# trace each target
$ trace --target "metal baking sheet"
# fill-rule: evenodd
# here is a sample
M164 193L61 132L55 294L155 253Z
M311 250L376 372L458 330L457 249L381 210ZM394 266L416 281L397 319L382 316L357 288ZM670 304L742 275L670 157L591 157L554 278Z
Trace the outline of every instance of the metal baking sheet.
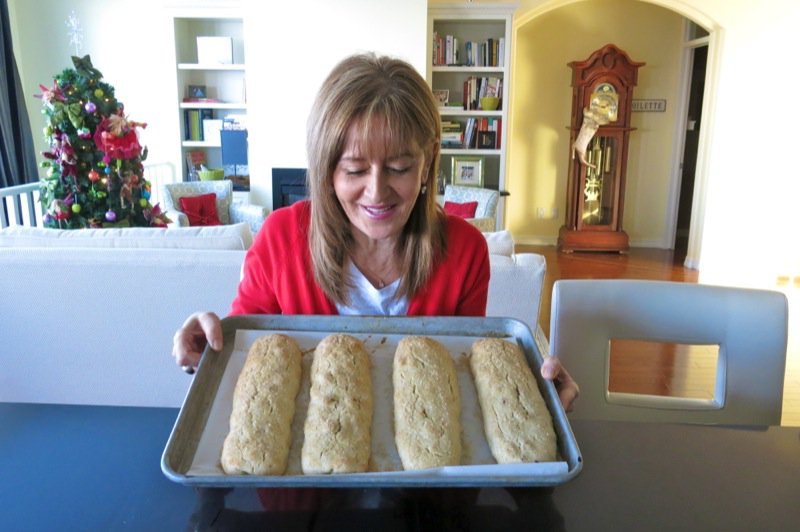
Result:
M186 485L216 487L365 487L552 486L561 484L575 477L582 468L581 454L553 384L541 378L539 370L543 360L529 328L523 322L507 318L435 317L279 316L248 315L223 318L224 347L221 352L206 349L164 450L161 465L163 473L173 481ZM335 332L353 334L377 345L394 336L417 335L431 336L447 344L449 339L464 341L487 337L502 337L517 342L523 350L536 378L552 416L558 440L559 463L510 465L481 465L482 462L461 466L418 471L388 471L384 469L362 474L304 475L296 471L280 476L227 475L197 466L210 445L221 449L221 442L216 435L221 416L229 416L231 398L224 392L232 373L238 372L236 357L241 355L234 345L237 334L255 333L281 332L299 337L315 338ZM468 437L482 438L474 433Z

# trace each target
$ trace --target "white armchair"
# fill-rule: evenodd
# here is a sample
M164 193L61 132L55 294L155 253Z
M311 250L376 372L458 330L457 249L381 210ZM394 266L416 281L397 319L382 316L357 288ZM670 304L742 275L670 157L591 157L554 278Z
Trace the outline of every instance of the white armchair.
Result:
M477 227L483 232L492 232L496 230L496 212L499 199L499 191L482 188L451 185L446 185L443 201L446 202L463 203L477 201L478 205L475 214L473 218L467 218L467 221Z
M164 184L162 191L162 206L172 220L175 226L189 226L188 216L180 210L180 197L196 196L213 192L217 195L216 204L219 221L224 225L245 222L249 224L253 234L257 233L268 213L267 207L233 201L232 181L225 179L213 181L196 181Z

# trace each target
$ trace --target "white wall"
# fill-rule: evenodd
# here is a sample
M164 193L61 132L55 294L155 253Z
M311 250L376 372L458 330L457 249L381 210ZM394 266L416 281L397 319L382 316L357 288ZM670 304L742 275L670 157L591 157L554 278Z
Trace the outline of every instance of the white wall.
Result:
M336 2L325 0L307 0L303 2L282 2L267 9L260 0L252 0L245 3L245 40L247 51L247 80L251 189L251 200L271 207L271 167L306 167L305 140L306 120L315 95L325 76L339 60L355 52L373 51L407 59L424 76L426 64L426 36L427 4L425 0L343 0Z
M84 42L80 55L90 54L95 67L101 71L132 119L149 123L140 138L149 150L148 162L170 161L180 169L179 131L172 21L173 14L239 7L245 19L249 139L250 145L251 201L271 206L271 167L278 166L305 167L305 122L316 90L331 67L345 56L360 51L374 51L401 57L409 61L425 76L427 4L425 0L344 0L337 2L314 0L291 2L184 0L73 0L67 3L57 0L9 0L15 51L25 93L31 96L27 101L37 152L45 149L40 101L33 98L40 83L50 86L54 76L72 65L66 21L73 9L83 26Z
M72 65L70 57L77 52L70 45L66 21L73 10L83 29L83 48L78 52L80 56L89 54L95 67L103 73L105 81L114 87L117 99L124 103L126 112L131 119L148 123L148 127L141 131L140 138L149 151L148 162L162 162L175 158L176 141L179 137L179 125L175 99L174 65L171 54L171 27L161 0L72 0L68 2L57 0L9 0L14 48L27 105L37 153L47 148L42 131L46 121L41 114L41 101L32 96L41 92L38 85L52 86L54 76Z
M792 94L800 79L794 65L800 45L797 29L800 24L800 2L793 0L773 0L766 2L695 0L695 4L717 22L722 31L712 103L708 146L706 208L698 226L702 228L699 266L705 271L737 277L737 284L760 284L774 281L777 275L800 276L800 238L795 234L797 199L800 195L800 171L795 162L798 147Z

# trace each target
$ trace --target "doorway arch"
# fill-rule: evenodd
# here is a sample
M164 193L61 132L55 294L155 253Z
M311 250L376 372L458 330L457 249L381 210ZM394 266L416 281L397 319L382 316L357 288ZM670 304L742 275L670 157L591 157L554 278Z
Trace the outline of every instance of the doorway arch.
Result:
M708 182L709 149L715 112L713 95L716 91L716 83L720 60L720 49L723 31L718 23L701 11L676 0L628 0L631 4L644 3L664 8L693 22L708 32L708 52L702 113L704 118L699 134L696 173L692 202L691 217L685 265L695 269L699 267L706 206L706 194ZM680 168L684 137L681 133L681 127L685 132L686 114L679 109L673 134L672 149L673 157L669 171L670 193L666 227L668 228L662 236L663 247L672 247L674 243L674 232L677 220L678 193L680 182ZM517 72L520 62L525 60L519 52L520 36L525 26L538 17L564 7L591 1L587 0L542 0L523 3L515 14L512 31L512 72ZM510 102L512 110L518 91L526 89L518 85L518 76L513 76L510 87ZM509 115L509 131L515 131L516 112ZM514 145L509 143L509 161L515 160ZM677 102L678 106L686 106L686 102Z

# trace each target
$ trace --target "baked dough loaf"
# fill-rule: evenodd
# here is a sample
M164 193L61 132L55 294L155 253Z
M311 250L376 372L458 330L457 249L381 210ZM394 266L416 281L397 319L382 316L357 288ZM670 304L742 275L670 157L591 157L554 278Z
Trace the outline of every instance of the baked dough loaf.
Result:
M229 432L223 444L221 463L226 474L282 475L286 470L291 440L291 425L295 410L295 399L300 386L302 354L295 340L282 334L272 334L257 339L250 349L234 390Z
M302 469L305 474L351 473L367 471L371 452L371 429L373 410L372 381L370 371L370 357L361 341L352 336L343 334L332 334L323 339L315 349L311 370L310 400L304 430L304 442L302 448Z
M492 338L475 341L471 347L470 366L476 386L484 423L484 430L493 456L499 464L512 463L554 461L556 457L556 438L550 413L539 390L536 380L518 345L502 339Z
M410 336L402 339L398 344L393 363L395 438L398 451L405 471L445 466L459 465L461 457L460 395L454 362L446 348L438 342L430 338L418 336Z

